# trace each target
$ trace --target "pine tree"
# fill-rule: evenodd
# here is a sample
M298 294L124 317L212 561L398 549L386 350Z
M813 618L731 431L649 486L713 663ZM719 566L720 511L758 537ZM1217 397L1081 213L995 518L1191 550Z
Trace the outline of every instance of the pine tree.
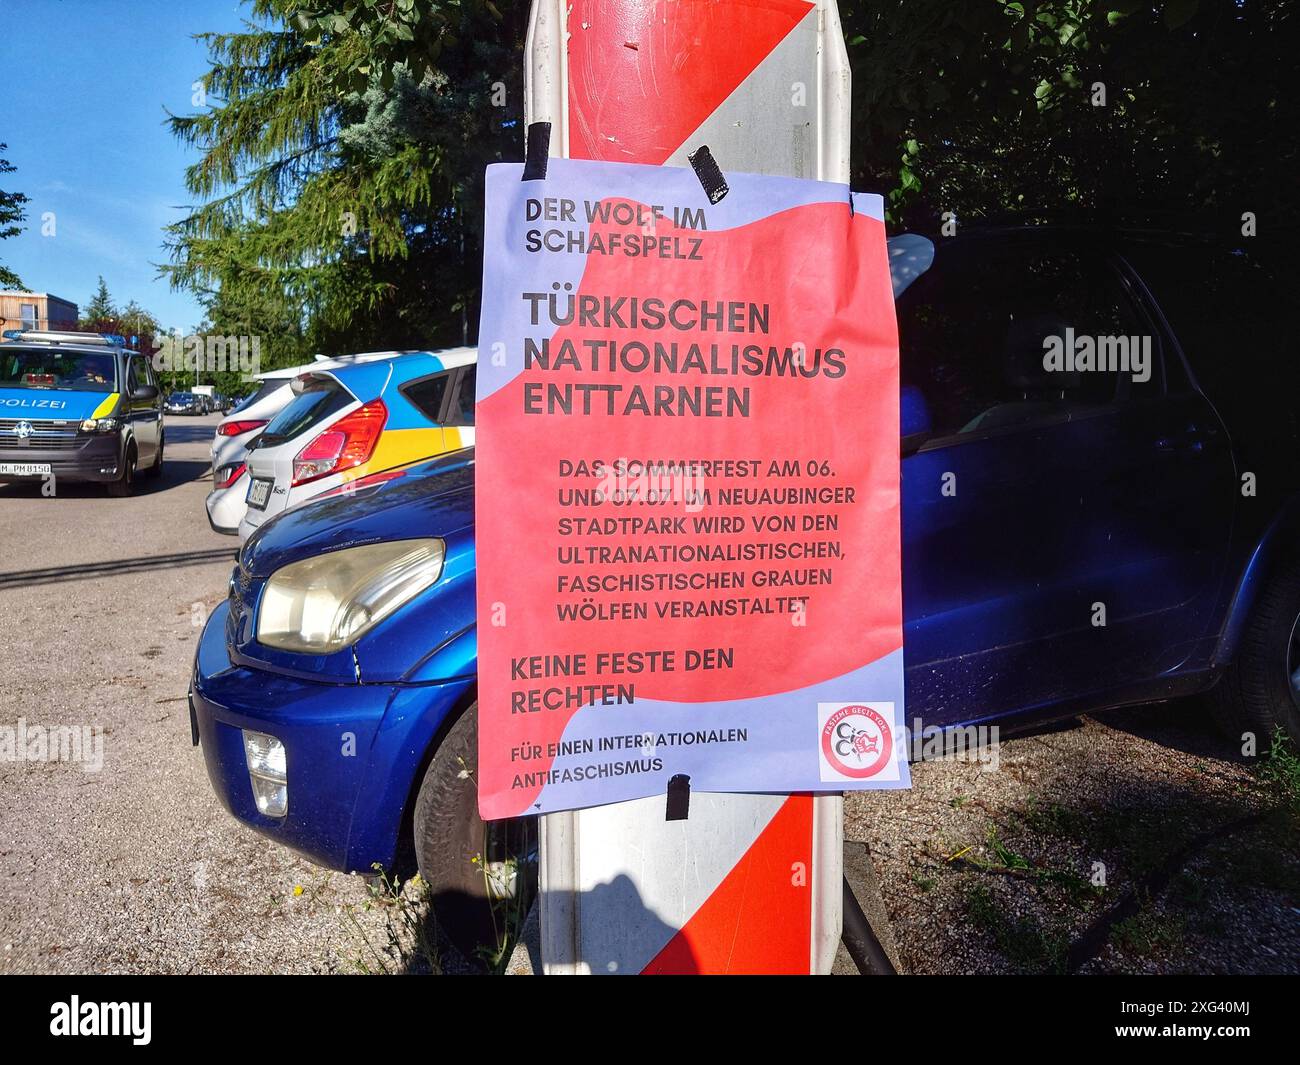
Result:
M301 347L276 331L285 317L298 322L311 350L334 351L460 343L463 321L476 323L481 260L482 182L486 163L519 156L522 148L522 46L526 4L503 19L492 4L474 0L455 5L418 2L410 17L425 12L418 41L381 28L396 8L371 11L364 5L326 25L294 17L300 6L287 0L253 0L253 19L239 33L206 35L212 66L202 81L210 107L169 120L176 137L203 152L185 177L200 206L169 231L170 281L210 302L211 325L222 332L260 334L285 352ZM431 32L441 49L426 49ZM503 108L495 84L505 83ZM271 316L249 321L252 311ZM283 364L278 351L268 365Z
M91 326L101 322L111 322L116 320L118 312L114 304L102 275L98 279L98 286L96 291L89 301L82 315L82 323Z

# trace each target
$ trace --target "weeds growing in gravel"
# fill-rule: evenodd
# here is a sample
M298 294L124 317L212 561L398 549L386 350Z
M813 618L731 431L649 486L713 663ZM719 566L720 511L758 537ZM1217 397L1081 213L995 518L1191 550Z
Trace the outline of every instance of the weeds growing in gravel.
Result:
M998 950L1017 972L1032 974L1060 974L1065 973L1068 945L1066 937L1055 930L1046 930L1034 916L1013 916L999 903L986 885L978 884L972 887L967 896L967 911L973 926L991 936Z
M999 866L1004 869L1028 871L1034 868L1033 864L1027 857L1013 850L999 838L997 824L989 824L986 834L986 844L993 853Z
M501 975L507 966L527 915L531 901L525 864L516 857L491 865L483 861L480 854L473 861L482 871L486 890L490 900L494 943L480 945L475 953L493 975Z
M985 845L993 853L994 861L985 860L977 855L963 859L970 865L980 870L1015 875L1035 882L1041 886L1060 889L1067 895L1071 903L1087 909L1104 893L1086 878L1070 870L1041 866L1009 846L1001 837L997 824L990 824L986 833Z
M360 908L367 913L378 911L383 914L382 943L375 943L359 921L353 905L345 904L343 914L351 931L360 938L362 946L352 963L359 972L370 974L437 974L441 972L440 955L430 935L430 890L418 874L405 882L391 876L376 864L374 876L367 883L367 898Z
M1278 726L1271 737L1269 755L1261 767L1261 776L1278 791L1283 802L1294 812L1300 813L1300 757L1296 753L1294 744L1283 730Z
M1186 919L1182 913L1168 911L1159 907L1153 899L1143 896L1138 912L1116 924L1111 933L1111 940L1115 946L1142 957L1149 957L1156 954L1165 955L1182 947L1184 943L1184 930Z
M924 893L928 893L936 887L938 882L934 877L924 876L919 873L915 872L912 875L913 883Z

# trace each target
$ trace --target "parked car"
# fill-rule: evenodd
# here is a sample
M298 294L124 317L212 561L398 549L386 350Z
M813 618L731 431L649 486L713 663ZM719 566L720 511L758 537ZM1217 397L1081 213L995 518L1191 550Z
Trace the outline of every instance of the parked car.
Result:
M473 427L475 351L467 348L438 352L409 352L383 359L332 367L317 367L293 380L294 398L264 429L247 455L249 486L239 534L243 540L275 514L333 488L376 472L473 444Z
M1300 739L1300 478L1294 365L1279 357L1288 302L1246 258L1140 236L1093 237L1066 229L969 234L939 243L931 267L897 288L902 378L902 512L906 706L913 726L1022 725L1096 709L1209 692L1216 714L1237 733L1253 732L1261 750L1276 726ZM492 894L518 890L520 878L486 876L473 857L484 853L490 873L529 853L526 823L483 825L476 813L474 523L472 454L463 450L288 511L244 544L226 601L212 616L200 639L191 689L194 734L221 802L241 821L331 867L355 870L391 864L409 843L447 929L478 933ZM1047 371L1046 340L1063 336L1063 323L1080 335L1149 336L1149 360L1140 372ZM339 737L349 735L365 758L339 757Z
M235 536L245 510L248 481L246 458L248 445L257 437L269 421L292 400L291 381L310 367L295 366L258 375L258 387L218 424L211 444L212 490L205 499L205 507L211 527L218 532Z
M198 415L203 413L202 397L190 392L172 392L166 399L164 403L164 412L168 414L187 415Z
M135 489L137 469L154 478L162 474L165 440L160 392L148 356L129 350L120 335L73 332L6 330L0 349L0 483L53 477L59 481L102 482L111 496L129 496Z
M214 531L235 536L247 509L248 482L247 449L272 419L294 399L293 380L302 375L331 368L390 359L403 353L395 351L377 351L342 355L330 358L319 355L313 363L274 370L257 375L257 388L241 400L217 426L211 446L211 458L213 487L205 502L209 522Z
M390 865L398 852L398 818L414 815L419 866L439 897L449 928L468 927L483 898L483 870L467 863L466 840L498 871L505 868L516 825L486 844L471 784L464 787L457 758L476 761L473 706L475 661L474 616L472 451L462 449L413 466L390 471L281 514L243 546L228 598L210 618L199 643L191 692L193 730L221 802L238 818L330 867L369 871L373 862ZM339 758L338 737L351 734L362 758ZM298 632L292 619L311 586L318 590ZM362 603L367 619L352 630Z

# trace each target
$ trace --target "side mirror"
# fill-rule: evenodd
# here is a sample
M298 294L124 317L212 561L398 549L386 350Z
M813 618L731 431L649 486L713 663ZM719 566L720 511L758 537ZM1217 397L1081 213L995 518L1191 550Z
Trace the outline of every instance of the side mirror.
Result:
M156 400L159 395L159 391L158 387L151 385L144 385L137 388L132 394L132 399L138 401L149 401Z
M915 449L926 435L931 432L931 418L928 405L922 392L917 386L905 385L900 388L900 431L904 451Z
M935 250L933 242L917 234L905 233L887 240L887 252L894 297L897 301L911 284L930 269L934 260Z

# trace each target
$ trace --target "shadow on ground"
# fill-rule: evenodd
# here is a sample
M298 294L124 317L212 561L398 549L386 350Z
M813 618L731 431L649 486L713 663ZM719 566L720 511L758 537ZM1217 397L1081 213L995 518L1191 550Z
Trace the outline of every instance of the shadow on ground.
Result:
M912 792L861 793L846 800L846 837L869 842L906 972L1294 973L1300 971L1300 860L1295 792L1265 778L1260 764L1217 735L1196 701L1181 702L1087 716L1071 727L1019 735L1003 742L996 770L952 759L914 765Z

